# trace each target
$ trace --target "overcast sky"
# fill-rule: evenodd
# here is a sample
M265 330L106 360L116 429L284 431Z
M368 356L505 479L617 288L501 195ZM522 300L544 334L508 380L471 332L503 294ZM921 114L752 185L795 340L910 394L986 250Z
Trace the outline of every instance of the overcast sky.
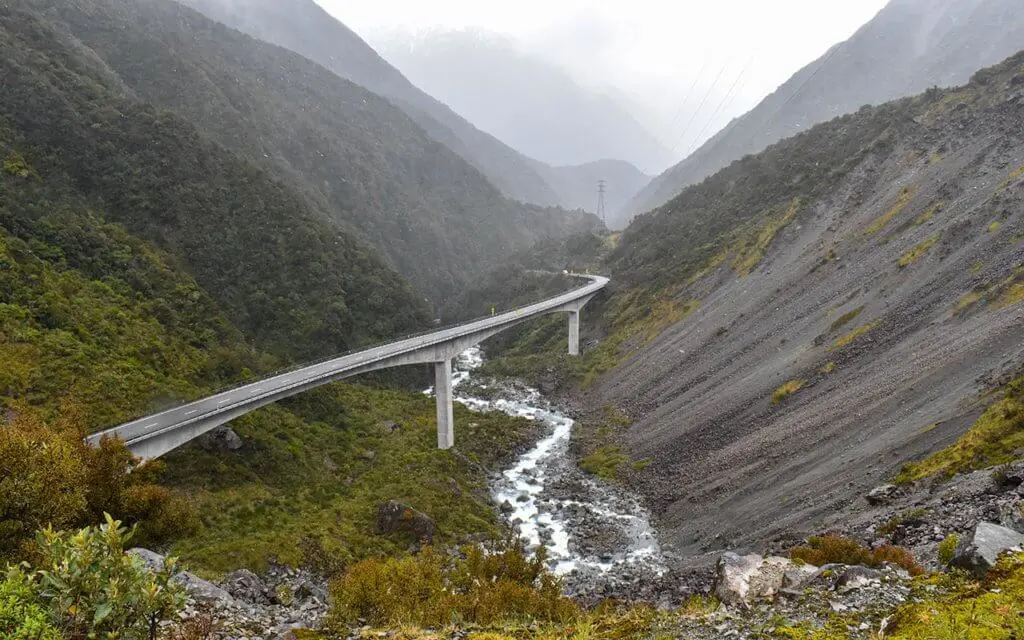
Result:
M317 0L324 8L371 43L381 31L476 27L509 35L530 52L544 56L571 72L582 84L601 88L629 105L666 146L683 155L732 119L748 110L801 67L823 54L832 45L847 38L886 4L885 0L520 0Z

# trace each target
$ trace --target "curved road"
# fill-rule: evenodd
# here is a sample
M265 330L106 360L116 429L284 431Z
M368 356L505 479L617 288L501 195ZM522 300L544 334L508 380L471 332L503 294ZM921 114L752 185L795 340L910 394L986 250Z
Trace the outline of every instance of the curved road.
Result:
M443 363L450 368L450 359L463 350L500 331L540 315L567 310L573 315L570 322L570 351L573 350L573 320L578 334L578 316L580 308L609 282L607 277L571 274L589 282L585 285L569 292L523 308L427 334L393 342L279 374L234 388L88 436L85 440L94 445L104 438L118 438L124 440L134 453L144 458L154 458L222 424L272 402L346 377L393 366L426 363Z

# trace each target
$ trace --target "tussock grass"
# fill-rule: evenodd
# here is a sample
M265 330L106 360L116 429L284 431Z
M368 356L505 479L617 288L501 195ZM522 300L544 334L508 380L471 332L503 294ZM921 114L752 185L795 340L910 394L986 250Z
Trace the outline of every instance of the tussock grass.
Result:
M855 309L844 314L837 319L830 325L829 332L833 332L836 331L855 319L862 313L865 307L863 305Z
M923 257L940 238L940 234L935 234L919 244L905 252L898 260L899 267L902 268L909 266Z
M999 184L996 191L1002 191L1009 187L1013 183L1019 179L1024 178L1024 165L1009 174L1006 180Z
M954 444L920 461L905 465L896 478L897 482L904 483L923 479L935 475L950 476L960 473L991 467L1015 460L1015 452L1024 446L1024 377L1020 377L1008 385L1001 399L990 406Z
M1005 555L980 583L961 574L939 574L916 584L910 602L900 607L891 618L886 637L898 640L928 640L944 638L963 640L1010 640L1024 636L1024 553Z
M778 388L773 392L771 400L773 405L779 404L803 388L806 383L804 380L798 380L794 379L787 382Z
M984 286L971 291L961 297L954 306L953 315L959 315L968 311L977 306L991 304L996 310L1019 303L1024 300L1024 267L1018 267L1009 277L993 285Z
M851 344L880 325L880 321L877 320L861 326L845 334L836 340L833 344L832 350L843 348Z
M741 277L748 275L759 264L768 248L777 234L794 219L799 211L801 199L796 197L781 214L769 219L755 236L751 239L742 241L732 262L733 270Z
M934 217L936 213L940 212L945 203L940 201L935 203L927 209L914 220L912 227L916 227L926 223Z
M822 536L813 536L808 539L808 545L794 547L790 552L790 557L795 560L818 566L833 563L874 567L880 566L884 562L891 562L905 568L913 575L921 575L924 571L908 550L890 545L886 545L873 549L868 549L854 540L833 534Z
M874 235L881 231L908 206L917 194L917 186L913 187L907 187L902 190L895 204L884 214L872 222L865 230L865 235Z

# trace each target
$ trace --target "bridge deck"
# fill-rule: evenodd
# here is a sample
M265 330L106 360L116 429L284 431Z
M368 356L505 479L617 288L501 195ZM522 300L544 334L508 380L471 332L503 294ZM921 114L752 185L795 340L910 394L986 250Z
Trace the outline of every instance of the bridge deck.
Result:
M589 281L586 285L547 300L525 307L479 320L367 349L303 367L240 386L91 435L86 440L94 445L104 438L118 438L124 440L135 453L144 457L156 457L219 425L255 409L278 400L345 377L385 367L422 362L439 362L452 357L448 351L472 339L482 339L531 318L561 310L569 310L574 304L581 306L609 283L606 277L572 274Z

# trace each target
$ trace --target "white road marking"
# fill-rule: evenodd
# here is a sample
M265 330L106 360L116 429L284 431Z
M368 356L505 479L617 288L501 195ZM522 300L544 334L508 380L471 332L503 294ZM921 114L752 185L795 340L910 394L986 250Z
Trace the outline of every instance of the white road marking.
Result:
M196 413L200 410L196 409L192 409L194 410L187 411L184 415L188 416Z

